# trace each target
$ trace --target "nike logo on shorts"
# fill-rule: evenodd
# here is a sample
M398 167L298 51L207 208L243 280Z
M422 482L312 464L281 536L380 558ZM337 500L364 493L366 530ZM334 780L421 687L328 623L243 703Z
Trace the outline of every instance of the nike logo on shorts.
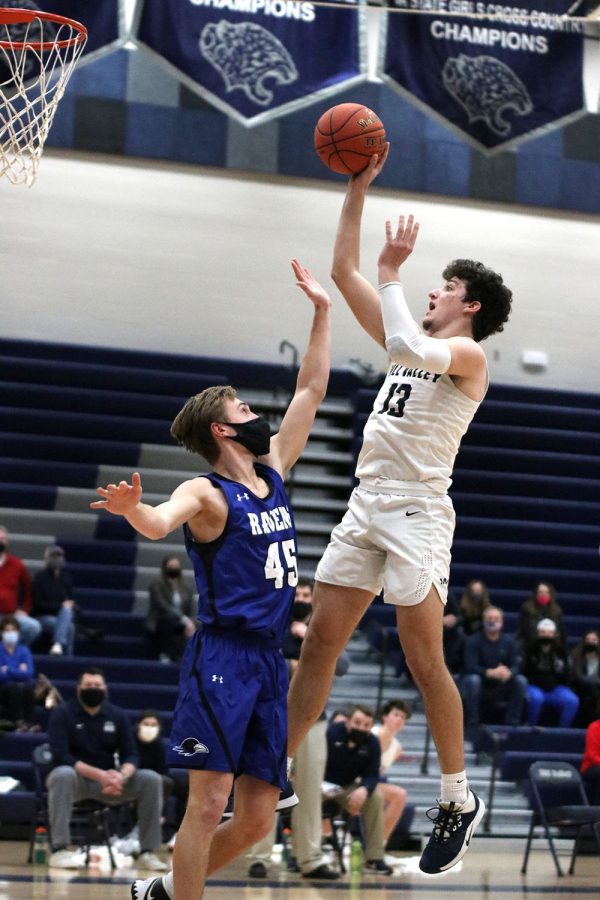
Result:
M405 514L407 517L412 516L419 513L421 511L419 510L416 510L412 511L407 511Z

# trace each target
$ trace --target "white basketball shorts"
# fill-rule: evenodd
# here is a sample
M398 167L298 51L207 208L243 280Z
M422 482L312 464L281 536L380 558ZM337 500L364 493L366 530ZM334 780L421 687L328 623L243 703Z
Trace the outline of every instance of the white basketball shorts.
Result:
M346 515L332 533L330 542L317 568L315 580L331 584L360 588L377 595L383 587L385 602L406 607L422 601L434 584L443 603L447 600L452 541L455 525L455 513L448 495L410 496L370 491L359 485L353 490Z

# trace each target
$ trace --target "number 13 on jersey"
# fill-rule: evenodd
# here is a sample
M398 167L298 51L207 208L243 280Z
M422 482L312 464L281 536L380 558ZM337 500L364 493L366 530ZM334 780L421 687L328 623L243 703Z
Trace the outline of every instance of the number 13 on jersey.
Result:
M265 565L265 578L268 580L274 580L276 589L283 588L284 580L287 574L287 585L294 588L298 582L298 570L296 554L296 548L294 539L290 539L279 542L274 542L269 545Z

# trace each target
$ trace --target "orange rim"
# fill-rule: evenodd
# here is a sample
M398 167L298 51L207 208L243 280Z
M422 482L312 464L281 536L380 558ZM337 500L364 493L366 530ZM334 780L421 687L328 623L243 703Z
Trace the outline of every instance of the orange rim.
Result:
M0 6L0 25L7 25L25 23L29 23L37 19L71 27L77 33L65 40L36 42L32 41L19 42L15 41L0 41L0 48L11 50L22 50L27 48L40 51L49 51L56 47L65 48L78 45L83 45L87 39L87 30L85 26L75 20L57 14L23 9L4 8Z

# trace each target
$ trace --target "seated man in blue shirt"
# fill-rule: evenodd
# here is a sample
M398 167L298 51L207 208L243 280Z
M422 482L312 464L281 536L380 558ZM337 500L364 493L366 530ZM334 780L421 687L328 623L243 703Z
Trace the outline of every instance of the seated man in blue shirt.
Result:
M54 709L49 722L48 735L55 766L47 780L50 827L52 850L48 863L50 867L78 868L81 856L66 849L70 842L70 821L73 804L83 800L92 799L109 805L136 802L141 852L136 861L136 867L166 872L167 867L154 853L161 843L162 779L157 772L137 768L137 755L131 727L125 711L107 702L107 686L102 669L90 666L83 671L78 680L76 697Z
M362 815L364 822L366 842L365 855L365 872L390 875L394 870L384 862L384 801L377 789L380 774L381 752L379 740L371 731L374 723L374 712L365 706L357 704L353 708L349 720L331 724L327 732L327 762L325 772L325 781L340 786L340 790L335 792L334 800L352 815Z
M494 709L501 703L505 704L504 720L506 724L515 726L521 723L523 707L527 689L527 679L520 673L520 659L513 639L503 633L503 611L493 606L483 611L482 630L471 635L466 640L464 652L464 674L460 683L467 728L473 729L479 725L482 705L492 712L492 721L500 721L500 712L494 720Z

